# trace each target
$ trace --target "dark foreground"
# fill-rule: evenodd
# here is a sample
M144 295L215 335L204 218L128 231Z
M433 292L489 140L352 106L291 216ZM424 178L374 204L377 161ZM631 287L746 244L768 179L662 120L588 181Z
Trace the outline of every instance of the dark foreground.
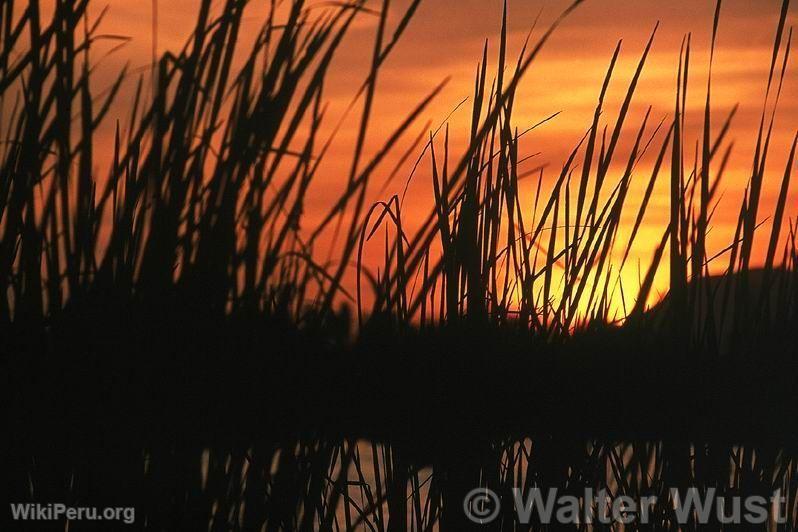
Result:
M191 306L123 309L97 300L78 305L44 327L14 327L2 335L3 364L8 369L3 401L9 413L5 472L11 502L60 502L76 506L135 506L135 524L72 522L69 529L194 530L323 529L390 529L423 529L435 523L450 531L476 525L464 519L461 501L472 488L486 485L510 498L511 488L608 489L617 495L661 494L656 523L640 529L670 529L670 488L715 488L720 493L768 493L780 487L794 510L796 474L796 326L784 322L741 344L748 346L719 357L681 351L653 312L621 327L597 326L554 344L515 327L466 323L422 330L399 329L375 319L353 344L349 339L346 317L301 331L274 317L244 318L201 316ZM506 530L518 526L510 505L491 526ZM31 530L63 529L63 524L37 521ZM433 473L425 488L413 489ZM16 521L8 529L25 529Z

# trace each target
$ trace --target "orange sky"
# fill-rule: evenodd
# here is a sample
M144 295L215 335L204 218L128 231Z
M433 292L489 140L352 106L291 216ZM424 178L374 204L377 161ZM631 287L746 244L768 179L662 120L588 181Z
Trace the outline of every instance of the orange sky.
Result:
M523 154L542 153L528 163L529 168L549 162L555 172L589 126L603 77L617 40L624 39L620 60L611 89L607 115L611 120L655 22L661 24L624 132L630 143L647 107L653 105L652 120L656 122L672 113L680 43L685 33L692 32L691 84L688 105L688 147L696 140L701 124L714 0L588 0L557 31L521 85L513 115L520 130L559 110L562 114L524 139L521 146ZM444 78L451 75L450 82L395 152L398 158L428 119L436 127L462 99L471 95L475 70L485 39L497 43L501 19L501 0L424 0L406 33L381 72L370 136L375 142L394 129L410 109ZM713 79L714 111L717 123L737 102L741 105L729 137L737 142L722 190L724 199L713 224L710 255L729 243L750 167L781 0L726 0L723 4ZM105 32L134 38L126 47L105 59L96 79L95 86L107 86L113 73L126 64L145 72L151 53L151 4L147 1L106 0L110 8L104 23ZM330 105L328 127L335 123L365 75L371 52L377 18L364 14L349 33L325 88ZM763 193L762 219L771 213L789 146L798 124L798 80L792 71L787 72ZM310 195L306 211L310 227L345 181L357 124L356 112L345 125ZM509 7L510 49L515 56L538 13L542 13L536 36L569 3L561 0L511 0ZM191 30L199 0L159 1L158 51L181 47ZM633 253L645 267L668 218L667 182L662 178ZM429 212L431 204L428 163L416 175L404 213L409 227ZM450 119L454 147L464 144L471 112L466 104ZM126 119L130 92L136 80L130 79L117 107L120 115L110 116L107 124ZM253 2L244 26L258 27L265 2ZM654 148L646 157L635 182L642 191L656 152ZM383 196L401 192L412 161ZM786 216L795 218L798 195L793 186ZM393 1L391 22L395 24L407 0ZM378 184L394 165L388 160L377 177ZM792 6L787 27L795 23L798 10ZM638 202L633 201L626 215L633 220ZM97 2L90 12L96 17L104 3ZM624 273L636 281L636 268ZM98 158L97 163L103 174L107 164ZM496 49L492 46L490 56L495 65ZM530 194L534 182L525 183ZM662 291L664 279L656 284Z

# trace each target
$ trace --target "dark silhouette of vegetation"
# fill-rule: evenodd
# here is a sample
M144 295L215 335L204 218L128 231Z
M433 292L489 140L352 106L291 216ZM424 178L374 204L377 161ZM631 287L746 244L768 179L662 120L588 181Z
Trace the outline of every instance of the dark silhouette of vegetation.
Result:
M462 511L463 496L475 486L489 487L508 498L511 487L606 488L616 495L660 495L649 530L674 530L669 488L768 495L781 488L789 513L780 530L793 530L798 522L798 467L795 460L798 305L798 260L794 222L785 219L796 142L780 179L764 265L755 268L753 253L773 126L791 45L785 0L778 21L754 160L734 239L722 253L710 256L706 241L732 144L727 136L734 115L713 116L709 81L699 147L691 155L684 124L691 45L689 35L683 43L673 116L656 124L628 113L657 31L651 35L615 117L603 105L622 45L617 44L599 93L593 121L550 184L539 167L534 205L521 200L519 138L512 114L520 81L573 5L514 59L509 56L505 11L494 78L490 78L487 43L476 76L469 143L459 155L450 150L448 125L431 132L414 168L430 168L435 208L412 235L402 228L402 196L368 206L367 197L397 146L443 86L435 87L368 158L366 149L380 71L420 3L413 0L392 29L386 0L376 12L359 0L312 9L302 0L272 7L249 50L238 50L245 0L201 1L194 32L182 51L157 58L151 90L140 77L131 110L114 105L127 71L103 91L92 84L94 42L107 38L87 15L88 0L58 0L51 18L43 19L38 1L0 0L0 279L0 341L7 417L3 469L11 502L60 502L75 506L135 506L135 524L71 522L69 528L168 530L465 530L472 526ZM325 115L324 82L347 29L364 11L378 20L369 71L347 112L360 114L348 175L316 227L306 223L305 200L334 139L320 136ZM619 280L658 179L670 179L670 219L640 284L632 293ZM93 160L99 126L116 121L113 163L107 175L96 176ZM656 155L643 198L629 197L630 185L646 152ZM666 266L671 279L667 301L648 312L655 274ZM5 529L64 529L64 523L11 521L7 513ZM507 499L494 529L521 530ZM630 243L618 239L624 213L635 211ZM364 263L365 248L384 247L380 268ZM332 233L336 244L328 261L315 252ZM612 300L621 291L626 316L614 316ZM729 525L692 523L688 529L728 529ZM722 12L719 1L713 25L712 54ZM723 276L709 274L718 261L728 261ZM345 289L347 275L356 275L356 292ZM629 153L619 147L632 129Z

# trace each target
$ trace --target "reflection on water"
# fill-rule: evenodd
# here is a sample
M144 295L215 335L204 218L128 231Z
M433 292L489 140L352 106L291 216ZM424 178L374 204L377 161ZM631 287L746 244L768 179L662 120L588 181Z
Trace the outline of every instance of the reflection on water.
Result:
M559 496L576 496L581 516L598 514L597 499L584 495L606 493L609 507L621 496L637 501L652 501L648 525L612 523L612 530L676 528L674 489L682 501L692 488L699 498L731 499L761 496L769 501L767 523L745 529L777 530L776 515L792 526L796 520L796 464L794 458L783 451L718 444L689 445L660 442L630 442L622 443L561 441L550 438L526 439L475 452L469 449L465 454L456 441L451 444L451 456L436 457L431 465L405 456L391 445L366 441L301 444L274 449L270 457L257 458L252 447L240 456L203 449L200 459L201 489L209 504L210 530L221 520L231 527L246 527L247 519L255 512L281 528L325 530L437 530L469 525L463 509L463 496L476 487L486 488L497 494L501 507L487 529L514 530L520 525L514 493L527 493L536 488L545 496L552 487ZM700 526L701 512L693 512L685 528ZM541 526L536 506L528 526L534 529ZM605 529L599 523L566 527L587 530ZM718 515L709 511L709 523L722 527ZM780 504L770 498L776 493L784 497ZM730 519L734 514L730 504L724 508ZM473 461L462 460L464 455L480 457Z

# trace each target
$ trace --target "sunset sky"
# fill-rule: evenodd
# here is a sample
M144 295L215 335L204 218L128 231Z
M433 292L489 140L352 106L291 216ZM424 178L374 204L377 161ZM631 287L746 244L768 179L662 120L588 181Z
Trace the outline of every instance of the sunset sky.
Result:
M524 79L517 96L514 117L521 130L558 111L561 115L529 135L521 143L522 156L541 152L525 164L530 168L549 163L546 182L551 183L568 154L589 127L600 87L617 41L624 39L605 115L611 122L647 40L658 20L660 25L626 124L619 159L623 161L648 105L653 106L651 125L672 115L680 44L687 33L692 33L691 80L688 102L688 147L700 139L714 1L587 0L557 31ZM393 157L379 170L371 201L402 193L414 156L381 196L376 195L382 181L428 120L434 130L461 100L472 95L475 70L486 38L489 42L489 70L495 66L502 9L502 0L423 0L404 37L381 71L368 148L373 152L409 111L441 80L452 77L444 90L406 136ZM741 104L729 136L736 144L720 194L724 195L713 224L709 255L729 244L751 165L781 0L727 0L723 2L713 76L714 131L736 103ZM130 36L133 40L103 61L94 84L105 87L122 65L129 64L134 73L147 74L152 48L152 5L147 1L108 0L109 10L103 23L104 33ZM378 18L363 13L349 33L325 87L330 109L326 126L332 128L365 77ZM798 119L798 80L792 69L787 69L763 193L760 220L770 215ZM340 191L347 174L358 120L357 111L346 120L318 181L314 183L306 210L309 225L324 212L332 190ZM567 1L513 0L509 2L510 56L513 62L536 18L540 16L533 41L567 5ZM192 28L199 0L159 1L157 44L159 54L183 46ZM668 219L667 178L661 178L634 251L644 270ZM408 227L428 213L431 205L429 164L422 164L410 187L404 211ZM469 102L450 117L453 153L461 153L469 127ZM110 144L112 125L117 118L124 122L136 75L131 75L117 105L119 116L110 116L103 142ZM632 194L644 189L657 148L647 154L634 177ZM267 3L253 1L244 26L258 29ZM392 1L389 23L394 27L408 1ZM798 194L793 186L786 216L795 218ZM626 214L631 224L639 202L633 200ZM535 180L527 180L522 191L530 198ZM788 28L795 23L798 12L793 5L788 18ZM253 35L243 34L240 45L246 50ZM104 4L96 2L90 13L96 17ZM631 280L638 278L636 267L624 273ZM96 164L104 170L108 166L100 154ZM688 149L684 158L692 162L692 149ZM664 277L656 286L662 292ZM382 3L370 2L376 10Z

